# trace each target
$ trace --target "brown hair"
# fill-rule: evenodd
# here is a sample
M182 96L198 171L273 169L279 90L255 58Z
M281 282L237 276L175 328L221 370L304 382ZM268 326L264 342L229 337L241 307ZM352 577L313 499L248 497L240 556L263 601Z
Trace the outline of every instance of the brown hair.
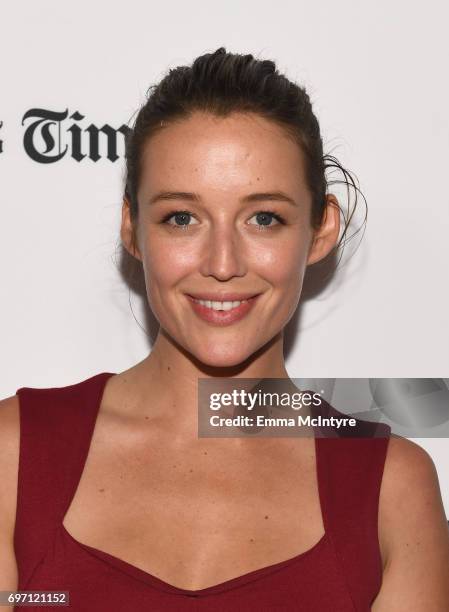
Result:
M301 148L304 154L306 179L312 196L312 227L317 228L321 223L326 202L325 197L330 184L343 184L347 186L348 200L348 215L339 207L344 220L344 229L334 250L341 246L357 204L357 193L361 194L366 208L366 201L357 185L353 174L345 169L333 155L323 154L323 145L318 121L313 112L309 96L305 89L279 73L273 60L257 60L250 54L227 53L223 46L212 53L207 53L196 58L190 66L179 66L170 70L159 83L149 88L145 104L140 108L132 128L127 135L126 148L126 180L124 197L129 201L132 223L137 222L138 214L137 194L141 170L141 161L143 146L154 133L173 121L189 117L194 111L206 111L222 118L234 112L248 112L255 113L278 124ZM329 180L326 176L328 169L341 171L343 180ZM354 189L355 199L353 209L349 211L349 189Z

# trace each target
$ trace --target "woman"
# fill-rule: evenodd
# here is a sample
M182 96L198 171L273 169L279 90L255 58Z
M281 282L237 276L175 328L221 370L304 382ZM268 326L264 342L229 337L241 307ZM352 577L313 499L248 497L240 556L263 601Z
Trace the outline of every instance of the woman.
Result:
M102 372L72 386L48 389L22 388L1 403L0 590L68 591L73 610L351 610L439 612L449 609L449 536L433 460L419 445L395 436L332 440L313 437L266 437L198 438L198 378L288 378L283 355L284 329L299 303L306 268L335 252L340 232L340 207L335 195L327 193L326 164L319 128L306 92L277 72L273 63L220 50L197 58L192 66L173 69L154 90L140 111L127 144L127 179L122 211L121 239L126 250L142 263L149 304L161 326L151 354L123 373Z

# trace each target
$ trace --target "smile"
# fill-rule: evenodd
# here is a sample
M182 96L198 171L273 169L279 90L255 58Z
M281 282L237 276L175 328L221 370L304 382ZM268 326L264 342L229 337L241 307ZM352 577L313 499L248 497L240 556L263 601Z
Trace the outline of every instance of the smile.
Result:
M237 308L241 304L246 302L249 300L235 301L227 301L221 302L219 301L201 300L193 298L198 303L208 308L219 311L219 310L228 311L232 309Z
M260 295L260 294L253 297L241 300L225 301L215 301L198 299L188 295L187 296L195 314L202 320L208 323L220 326L224 326L229 325L241 320L251 311Z

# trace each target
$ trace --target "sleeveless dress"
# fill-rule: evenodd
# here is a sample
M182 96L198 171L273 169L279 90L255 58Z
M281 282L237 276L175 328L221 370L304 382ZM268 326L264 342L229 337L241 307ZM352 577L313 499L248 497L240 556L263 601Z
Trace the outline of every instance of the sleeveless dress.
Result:
M227 612L301 611L308 612L368 612L381 586L382 568L378 537L378 501L387 447L391 430L387 424L357 420L358 437L322 437L315 435L317 479L325 534L312 548L290 559L264 567L218 584L198 590L180 589L114 556L79 542L66 531L62 522L76 491L87 457L98 411L106 382L114 373L102 372L80 382L64 387L41 388L23 387L17 390L20 406L20 454L16 521L14 539L19 577L18 591L69 591L70 610L78 612L202 611ZM323 400L321 415L345 416ZM40 605L15 607L19 611L45 609Z

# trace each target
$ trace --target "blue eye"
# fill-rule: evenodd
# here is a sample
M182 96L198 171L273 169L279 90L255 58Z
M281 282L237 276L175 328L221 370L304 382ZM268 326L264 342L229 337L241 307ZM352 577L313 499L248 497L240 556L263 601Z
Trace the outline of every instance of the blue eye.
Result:
M174 211L165 216L162 220L162 222L175 228L183 230L184 228L188 228L190 224L188 222L189 218L193 218L191 213L187 211ZM174 217L177 222L173 223L169 223L169 220Z
M284 219L279 215L273 212L269 211L258 211L254 216L258 221L262 225L258 225L259 228L265 228L265 227L269 229L274 226L280 224L285 224ZM273 219L277 220L275 224L270 223Z
M173 211L169 213L163 218L161 222L166 224L175 229L187 230L192 225L198 224L198 222L193 223L189 223L190 220L194 219L193 215L189 211L181 210L179 211ZM250 218L257 218L257 223L250 223L250 225L256 225L260 230L269 229L280 224L285 224L285 220L279 215L271 211L259 211ZM169 222L173 217L174 222ZM273 219L275 219L276 223L272 223Z

